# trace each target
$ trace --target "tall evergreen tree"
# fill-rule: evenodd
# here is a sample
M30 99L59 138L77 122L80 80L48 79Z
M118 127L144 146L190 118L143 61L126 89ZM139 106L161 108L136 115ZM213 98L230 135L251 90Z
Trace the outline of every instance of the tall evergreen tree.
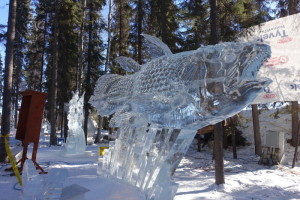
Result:
M50 92L49 97L50 95L49 102L49 107L50 127L51 125L50 132L50 145L56 145L56 137L57 139L56 130L56 125L57 105L57 85L58 79L57 81L58 63L59 56L58 49L59 51L58 42L59 31L58 22L59 24L58 19L60 4L60 0L57 0L53 3L55 3L55 11L53 16L54 20L53 27L53 34L52 55L52 60L51 58L52 64L51 69Z
M280 0L278 1L277 2L277 10L275 11L277 16L279 17L283 17L294 14L298 13L300 10L300 1L298 0L287 0L289 1L284 0Z
M91 106L88 102L90 98L93 93L96 82L100 75L100 65L104 66L104 58L101 54L104 50L103 42L101 38L100 34L105 27L105 24L101 15L100 16L100 12L105 4L105 0L100 1L90 1L88 4L88 27L85 29L88 30L87 52L86 56L87 60L87 65L85 77L85 83L84 110L85 110L84 127L85 137L87 141L88 121Z
M170 48L173 53L180 51L180 45L182 42L178 32L179 27L178 18L179 9L173 0L162 0L164 1L156 0L149 0L149 9L150 9L147 14L147 22L148 26L144 29L148 30L145 32L151 35L154 35L161 38L163 42L165 42Z
M129 56L129 42L130 24L130 20L132 12L132 9L129 3L129 0L114 0L114 8L115 8L112 20L112 32L111 51L110 56L111 54L111 59L110 59L112 62L116 57L121 56ZM116 67L115 63L113 62L113 66L111 67L112 73L124 74L125 72L120 67Z
M139 0L133 0L132 3L133 8L132 21L132 25L130 35L130 45L131 47L130 52L132 55L133 59L134 59L140 64L142 64L142 33L146 32L145 27L146 27L145 14L146 16L147 7L149 7L149 6L147 1Z
M266 11L263 2L260 0L255 1L249 0L238 0L235 2L228 0L219 0L219 26L221 41L232 41L236 39L237 34L243 30L255 25L262 23L270 19L269 15Z
M25 51L28 49L26 48L27 40L28 29L30 10L30 0L17 0L17 4L16 25L16 30L14 46L14 64L13 85L13 100L15 115L15 128L17 125L18 108L19 96L19 90L20 90L19 86L21 82L21 80L23 76L23 71L25 67Z
M76 88L76 84L77 78L76 73L78 65L78 32L80 25L80 2L71 0L63 1L58 0L54 2L50 2L54 10L49 10L49 28L47 29L49 38L46 42L47 46L46 49L47 53L46 86L46 91L48 91L48 99L49 104L47 106L49 110L49 115L51 126L51 139L50 144L55 146L56 142L57 117L58 118L62 119L64 103L69 101L71 99L72 93Z
M209 30L209 21L208 2L206 1L188 0L190 1L185 1L180 4L181 11L180 18L180 24L182 28L181 35L182 38L185 38L183 43L181 45L181 50L194 50L198 48L203 45L207 45L208 43L209 34L207 30Z
M5 67L4 86L3 97L1 125L1 129L0 146L0 162L4 162L7 156L4 143L4 137L8 136L10 133L10 129L11 107L12 85L13 63L13 51L15 35L16 14L16 10L17 4L16 0L10 0L9 7L8 25L7 34L6 52L5 57Z
M86 21L86 8L87 0L81 0L80 3L80 18L79 16L80 25L78 43L78 64L76 72L76 87L78 91L81 91L82 89L82 77L84 66L84 59L83 55L84 49L84 36L87 19Z
M45 60L46 55L49 51L47 53L47 47L49 35L50 29L49 31L50 23L50 16L53 12L53 7L50 0L41 0L34 2L34 16L36 17L31 16L31 20L29 28L29 32L28 39L26 57L26 65L25 74L27 83L29 89L42 91L44 87L44 80Z
M58 30L59 34L58 41L58 77L58 99L60 107L64 104L62 103L67 102L71 99L72 95L72 91L76 91L76 74L78 63L78 39L79 33L78 28L80 27L81 21L79 20L80 16L80 4L73 0L65 0L61 1L61 5L58 12Z

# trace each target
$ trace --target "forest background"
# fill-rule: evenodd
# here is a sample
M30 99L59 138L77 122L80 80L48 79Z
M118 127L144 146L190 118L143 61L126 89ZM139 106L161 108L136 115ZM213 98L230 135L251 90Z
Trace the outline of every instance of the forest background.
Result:
M10 0L9 5L4 2L0 3L1 15L9 8L7 25L1 20L0 29L0 41L1 45L0 58L0 105L2 109L1 136L7 135L12 127L16 127L21 99L20 92L27 89L48 93L45 109L45 118L49 120L51 125L50 145L56 145L57 130L61 130L61 136L67 137L67 114L64 109L72 96L72 92L78 91L84 95L84 108L85 112L84 129L87 138L88 116L95 116L94 111L88 102L93 92L96 81L102 74L111 73L123 75L127 73L113 60L119 56L131 57L141 65L149 60L148 50L143 45L143 34L155 35L168 45L173 53L197 49L199 47L220 42L233 41L250 27L270 20L299 12L300 8L299 0L201 0L45 0ZM4 158L5 154L3 142L3 137L0 137L0 163Z

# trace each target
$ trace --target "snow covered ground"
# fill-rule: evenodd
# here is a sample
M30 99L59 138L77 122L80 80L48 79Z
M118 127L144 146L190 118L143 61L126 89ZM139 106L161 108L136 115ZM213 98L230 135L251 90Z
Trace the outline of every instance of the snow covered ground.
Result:
M254 155L253 134L251 116L251 112L245 110L242 114L242 130L250 144L243 147L238 147L238 159L233 159L232 152L230 147L224 151L225 180L225 184L218 186L214 184L214 164L211 151L207 146L201 153L196 151L196 142L192 145L176 171L173 178L180 185L174 200L249 200L263 200L267 199L274 200L293 200L300 199L300 162L298 161L295 168L291 168L292 161L295 149L285 142L285 152L287 164L281 165L271 166L258 165L259 157ZM69 186L75 183L91 190L85 194L85 199L92 200L146 200L143 196L136 188L108 179L97 174L98 145L88 145L86 154L78 157L66 157L62 155L62 147L49 147L45 143L41 143L38 151L37 158L38 163L49 173L55 169L65 169L67 172L67 177L63 182L63 187ZM266 131L271 130L285 132L285 140L291 138L291 119L290 114L279 114L279 118L272 117L275 110L265 111L260 115L262 139L263 143ZM0 165L0 188L1 200L22 199L22 193L15 177L8 174L4 169L10 165ZM42 175L46 180L48 175Z

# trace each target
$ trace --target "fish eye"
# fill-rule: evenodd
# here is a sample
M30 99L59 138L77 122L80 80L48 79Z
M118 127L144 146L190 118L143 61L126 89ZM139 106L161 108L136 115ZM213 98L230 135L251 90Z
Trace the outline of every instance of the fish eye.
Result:
M230 95L233 96L233 99L236 99L241 96L241 93L236 89L234 90L229 92Z
M225 55L224 61L226 62L224 63L233 63L235 61L236 57L237 56L233 53L228 53L230 54Z

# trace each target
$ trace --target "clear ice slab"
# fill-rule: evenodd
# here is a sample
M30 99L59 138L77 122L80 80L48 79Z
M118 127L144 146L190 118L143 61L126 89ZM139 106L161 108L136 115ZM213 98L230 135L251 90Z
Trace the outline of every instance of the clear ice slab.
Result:
M76 92L73 96L69 103L68 122L68 136L66 141L65 150L65 155L80 155L85 153L86 144L85 139L84 132L82 128L84 118L84 114L83 107L84 103L83 100L84 96L83 94L80 98L79 93L80 92Z
M43 175L40 175L31 159L27 159L25 162L23 171L22 176L23 187L22 188L22 198L23 200L40 199L40 198L42 195L44 180L42 176Z
M89 101L97 110L101 116L113 115L110 123L110 127L118 127L117 138L113 149L108 151L102 165L103 170L115 177L142 189L148 200L174 199L178 185L170 180L183 156L193 140L196 130L211 124L215 124L239 112L253 101L257 95L272 81L268 79L257 80L257 73L265 60L270 57L271 51L268 45L260 43L223 43L213 46L208 46L191 51L173 54L167 46L155 36L144 35L147 47L153 59L145 64L140 65L130 58L120 57L116 59L123 69L134 74L122 76L114 74L101 75L97 83L94 94Z

